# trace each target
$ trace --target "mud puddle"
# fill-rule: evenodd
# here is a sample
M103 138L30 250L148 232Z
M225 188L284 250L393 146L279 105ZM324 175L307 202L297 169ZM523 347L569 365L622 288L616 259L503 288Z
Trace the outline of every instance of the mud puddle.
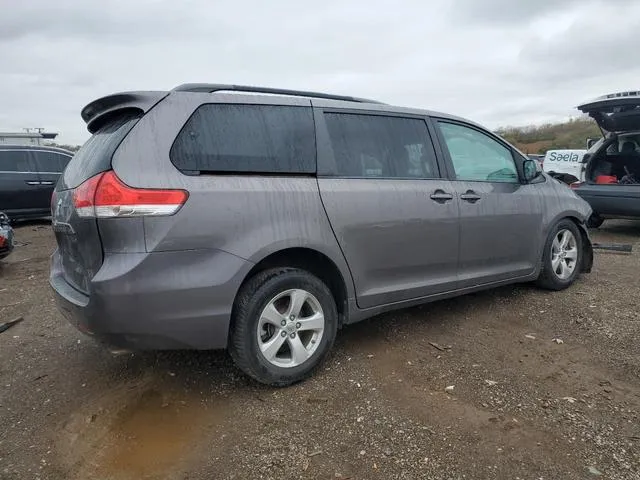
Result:
M188 397L158 386L148 385L143 389L136 389L122 392L109 399L101 398L90 407L72 415L64 427L61 449L63 462L74 474L70 477L78 480L92 478L104 480L153 479L173 478L186 465L203 435L217 430L228 416L229 408L225 402L207 401L192 395Z

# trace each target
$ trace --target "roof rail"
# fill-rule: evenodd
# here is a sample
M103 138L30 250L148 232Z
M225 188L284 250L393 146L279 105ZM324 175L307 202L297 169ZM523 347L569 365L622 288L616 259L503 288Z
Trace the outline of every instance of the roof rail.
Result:
M293 96L317 98L361 103L382 104L384 103L375 100L346 96L314 92L264 87L260 87L237 85L214 84L198 83L189 83L180 85L174 88L172 91L213 93L219 91L229 91L270 94Z

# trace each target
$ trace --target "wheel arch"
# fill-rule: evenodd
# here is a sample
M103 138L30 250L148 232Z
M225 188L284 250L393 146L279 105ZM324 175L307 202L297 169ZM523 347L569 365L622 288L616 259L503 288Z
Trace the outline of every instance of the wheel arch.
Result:
M563 214L559 215L549 224L552 227L562 220L568 220L575 224L581 236L583 248L582 257L582 264L581 273L590 273L593 265L593 250L592 245L585 222L580 213L576 212L566 212ZM549 229L546 234L547 238L551 229Z
M348 315L349 298L353 295L349 282L351 282L350 273L346 272L349 277L345 279L345 274L331 257L317 249L309 247L291 246L278 249L262 256L245 276L234 298L234 309L240 291L245 283L259 272L272 268L283 267L299 268L313 274L326 284L335 299L339 317L339 327L343 326ZM233 323L233 314L231 320Z

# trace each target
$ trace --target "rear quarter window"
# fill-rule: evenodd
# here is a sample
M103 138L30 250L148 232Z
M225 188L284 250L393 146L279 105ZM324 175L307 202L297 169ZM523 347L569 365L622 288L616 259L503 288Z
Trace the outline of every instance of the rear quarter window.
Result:
M72 156L56 152L44 151L34 152L35 156L36 167L39 172L48 173L62 173L69 162Z
M140 117L128 115L119 117L105 124L91 136L72 158L64 171L62 188L70 189L75 188L88 179L111 168L111 159L118 146L137 122Z
M183 173L213 173L217 172L240 173L310 174L316 172L315 132L311 107L228 104L206 104L199 107L189 119L178 135L170 151L171 162Z

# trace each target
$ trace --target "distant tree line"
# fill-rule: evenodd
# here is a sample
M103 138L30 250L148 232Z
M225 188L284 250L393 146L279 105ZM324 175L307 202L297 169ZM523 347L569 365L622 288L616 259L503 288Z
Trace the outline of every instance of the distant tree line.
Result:
M562 123L550 123L538 126L504 127L499 129L495 132L514 145L524 153L535 154L540 153L542 154L551 149L577 149L586 148L586 142L588 138L599 138L601 133L596 123L588 117L578 117Z
M46 145L63 149L73 152L75 152L79 150L81 146L79 145L58 144L54 142L47 142Z

